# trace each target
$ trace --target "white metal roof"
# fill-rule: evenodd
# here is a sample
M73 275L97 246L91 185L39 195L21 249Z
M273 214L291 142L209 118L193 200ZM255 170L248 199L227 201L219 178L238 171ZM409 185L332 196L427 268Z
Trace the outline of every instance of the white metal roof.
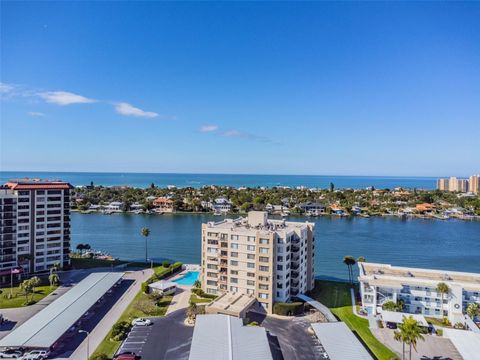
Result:
M178 283L162 280L159 281L155 282L148 285L150 287L155 289L164 290L171 287L176 287Z
M445 328L444 327L443 332L444 336L450 339L464 360L478 360L480 352L480 334L475 333L471 331Z
M255 326L243 326L242 320L238 318L220 314L213 315L197 315L190 352L189 360L241 360L245 359L252 360L267 360L272 358L266 332L264 328Z
M311 325L328 355L331 360L373 360L372 357L344 322L329 322L327 323L312 323Z
M58 299L53 302L10 333L0 341L0 347L6 347L49 348L90 308L118 281L122 278L124 273L102 272L91 274Z
M382 310L381 314L382 316L382 320L386 322L401 323L403 322L403 318L412 316L419 324L421 326L428 327L429 325L424 316L420 314L415 314L399 312L389 311Z

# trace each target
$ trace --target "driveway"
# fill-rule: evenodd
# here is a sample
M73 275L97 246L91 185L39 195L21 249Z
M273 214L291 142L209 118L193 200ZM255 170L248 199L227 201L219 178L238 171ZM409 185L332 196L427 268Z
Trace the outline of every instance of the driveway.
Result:
M425 341L419 340L417 346L417 353L412 348L412 360L462 360L461 356L458 352L455 347L449 339L430 335L425 335ZM377 338L381 342L401 356L402 352L402 344L399 342L394 340L393 335L394 331L390 329L371 329L372 332ZM406 348L405 357L409 356L408 349L408 345Z
M321 355L322 349L321 345L315 336L309 335L307 331L310 323L305 320L303 316L293 317L290 319L280 319L253 312L249 312L247 316L250 321L256 321L269 332L269 340L272 353L274 359L297 360L311 360L322 359Z
M118 352L131 351L141 356L142 360L157 360L161 359L168 360L188 360L194 327L184 325L186 314L186 309L180 309L164 317L151 318L153 325L146 327L134 327L127 338L122 345Z

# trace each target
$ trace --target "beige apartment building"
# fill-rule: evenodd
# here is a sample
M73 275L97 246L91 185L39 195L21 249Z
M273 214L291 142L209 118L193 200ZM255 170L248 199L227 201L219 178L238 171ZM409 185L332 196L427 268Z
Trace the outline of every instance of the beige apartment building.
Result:
M307 222L292 222L268 219L266 212L256 211L251 211L246 218L230 219L202 224L202 266L200 278L203 290L209 294L236 293L250 295L256 298L268 313L271 313L275 302L289 302L293 296L306 292L314 287L314 224Z
M479 186L480 175L473 175L469 177L469 191L473 193L478 194L480 191L480 184Z
M443 191L449 191L449 179L443 178L437 180L437 189Z

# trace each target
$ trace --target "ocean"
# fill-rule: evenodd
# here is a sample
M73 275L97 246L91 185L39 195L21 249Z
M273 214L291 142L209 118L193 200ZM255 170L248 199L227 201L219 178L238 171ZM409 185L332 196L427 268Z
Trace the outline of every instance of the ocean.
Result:
M92 181L95 185L112 186L126 186L144 188L154 184L159 187L166 187L172 185L179 187L192 187L197 188L207 185L215 185L237 187L263 187L286 186L292 187L303 186L310 188L329 188L331 182L337 188L352 188L359 189L372 186L381 189L387 188L392 189L396 187L424 189L434 189L436 185L436 178L428 177L391 177L369 176L301 175L262 175L218 174L189 174L159 173L113 173L79 172L16 172L2 171L0 175L0 183L11 179L24 178L57 179L69 182L75 186L89 185Z

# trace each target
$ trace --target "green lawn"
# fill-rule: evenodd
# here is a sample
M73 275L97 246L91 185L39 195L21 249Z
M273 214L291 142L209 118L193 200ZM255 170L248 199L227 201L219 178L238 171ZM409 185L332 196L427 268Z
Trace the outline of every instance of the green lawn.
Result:
M196 294L192 293L190 297L189 303L201 304L202 303L209 303L213 301L213 299L209 298L205 298L197 296Z
M25 296L18 286L17 287L13 287L12 292L14 297L11 299L7 299L6 297L10 292L10 287L0 289L0 309L7 308L13 308L25 306ZM48 285L44 286L39 286L35 288L35 292L33 295L33 301L34 303L39 301L54 291L58 287L51 287ZM32 295L28 298L32 299Z
M369 329L369 325L368 320L354 315L352 310L350 290L350 285L347 283L328 281L316 281L315 289L310 292L310 296L330 308L333 314L346 324L351 330L359 336L374 355L380 360L398 359L397 355L375 338Z
M130 322L134 319L140 317L147 317L164 316L173 297L174 296L164 296L158 306L154 306L154 311L146 313L139 308L139 304L147 304L150 302L153 306L153 303L149 297L149 296L140 291L126 309L117 322L126 321ZM111 336L111 331L110 331L95 351L95 353L103 353L112 358L123 341L114 341L110 340Z

